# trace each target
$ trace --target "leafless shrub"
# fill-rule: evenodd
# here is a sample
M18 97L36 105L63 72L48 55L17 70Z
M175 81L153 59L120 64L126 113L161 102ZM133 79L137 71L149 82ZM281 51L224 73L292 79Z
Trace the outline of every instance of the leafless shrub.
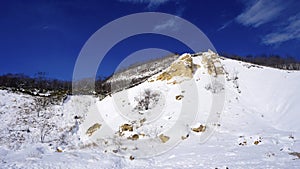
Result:
M205 89L211 91L213 93L217 93L223 90L224 90L224 85L220 82L219 81L214 79L213 81L205 86Z
M138 111L143 111L148 110L155 106L158 102L159 100L160 94L149 89L147 89L137 97L135 97L135 101L137 101L137 104L135 108L134 109Z

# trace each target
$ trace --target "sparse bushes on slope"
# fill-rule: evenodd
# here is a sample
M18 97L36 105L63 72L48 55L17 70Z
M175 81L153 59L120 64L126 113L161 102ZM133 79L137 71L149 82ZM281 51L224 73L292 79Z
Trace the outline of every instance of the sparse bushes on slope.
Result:
M135 110L142 114L143 111L146 111L150 109L155 106L158 102L159 100L160 94L156 92L149 89L147 89L141 93L139 97L135 97L135 102L136 100L137 104L134 109Z
M174 54L172 55L157 59L154 59L144 63L135 64L130 66L127 68L117 72L109 77L105 79L101 79L101 83L100 85L97 81L96 86L96 93L105 96L109 94L114 93L120 91L124 89L130 88L139 84L147 80L151 76L160 72L166 68L174 61L178 58L179 55L175 54Z
M37 96L33 97L26 95L20 95L14 94L19 96L11 100L16 102L16 106L12 104L7 105L10 111L4 112L0 116L6 125L4 125L0 132L0 144L7 145L9 149L17 150L23 146L27 146L34 143L46 143L52 147L71 144L70 141L71 137L73 137L71 129L75 128L78 120L74 119L74 124L65 124L61 121L64 115L62 110L56 105L63 103L54 96L42 97ZM14 95L10 94L14 97Z

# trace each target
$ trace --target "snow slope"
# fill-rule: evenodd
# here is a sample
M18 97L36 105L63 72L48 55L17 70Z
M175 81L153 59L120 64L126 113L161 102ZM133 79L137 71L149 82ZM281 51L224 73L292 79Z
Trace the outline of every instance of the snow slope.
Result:
M297 123L300 118L300 105L296 103L300 98L300 91L296 89L300 84L300 72L280 70L227 59L220 57L220 64L215 61L215 65L224 68L225 73L218 76L224 76L224 85L212 82L215 72L211 72L207 59L216 56L211 52L205 52L190 58L188 54L184 54L168 68L162 72L153 76L143 83L132 88L111 95L100 101L92 96L70 96L63 104L49 107L45 111L53 114L48 122L56 123L55 129L47 135L48 143L39 142L39 122L34 125L26 124L17 119L30 117L34 119L36 114L33 97L4 90L0 91L0 117L3 122L0 125L0 158L1 168L227 168L300 168L300 159L288 153L300 152L300 127ZM216 100L212 99L214 94L225 93L223 112L211 112L211 107ZM25 129L29 128L31 132L22 132L25 139L21 142L11 142L13 134L8 131L12 126L16 129ZM197 133L191 130L201 124L207 127L205 131ZM145 107L145 97L150 95L149 108ZM207 121L211 114L216 115L213 121ZM24 116L25 106L28 113ZM213 132L212 136L205 134ZM57 152L57 148L63 152Z

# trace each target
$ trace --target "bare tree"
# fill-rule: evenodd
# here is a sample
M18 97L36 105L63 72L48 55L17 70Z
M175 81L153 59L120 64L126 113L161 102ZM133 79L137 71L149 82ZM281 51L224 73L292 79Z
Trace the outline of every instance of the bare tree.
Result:
M39 97L35 98L35 110L37 111L37 115L36 122L40 131L40 142L44 143L45 142L45 138L51 133L51 131L55 130L56 126L57 125L53 122L51 122L51 118L55 116L55 114L50 110L49 109L53 102L53 98L51 97Z

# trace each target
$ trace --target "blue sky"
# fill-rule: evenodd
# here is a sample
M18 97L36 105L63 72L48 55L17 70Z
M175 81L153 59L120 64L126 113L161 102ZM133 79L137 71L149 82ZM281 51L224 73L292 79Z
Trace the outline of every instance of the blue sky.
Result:
M0 49L1 53L0 68L0 74L11 73L24 73L28 75L33 75L37 72L46 72L49 77L71 80L76 59L83 45L93 33L106 24L122 16L139 12L163 12L179 16L191 22L204 32L214 45L218 52L224 52L242 55L277 54L284 56L290 55L300 59L300 1L294 0L226 0L222 1L216 0L203 1L195 0L123 0L81 1L77 0L71 1L20 1L0 1ZM171 38L155 35L139 35L124 40L112 48L105 58L98 71L99 75L109 75L124 58L135 51L147 48L160 48L179 53L190 52L187 47ZM177 25L170 22L171 26Z

